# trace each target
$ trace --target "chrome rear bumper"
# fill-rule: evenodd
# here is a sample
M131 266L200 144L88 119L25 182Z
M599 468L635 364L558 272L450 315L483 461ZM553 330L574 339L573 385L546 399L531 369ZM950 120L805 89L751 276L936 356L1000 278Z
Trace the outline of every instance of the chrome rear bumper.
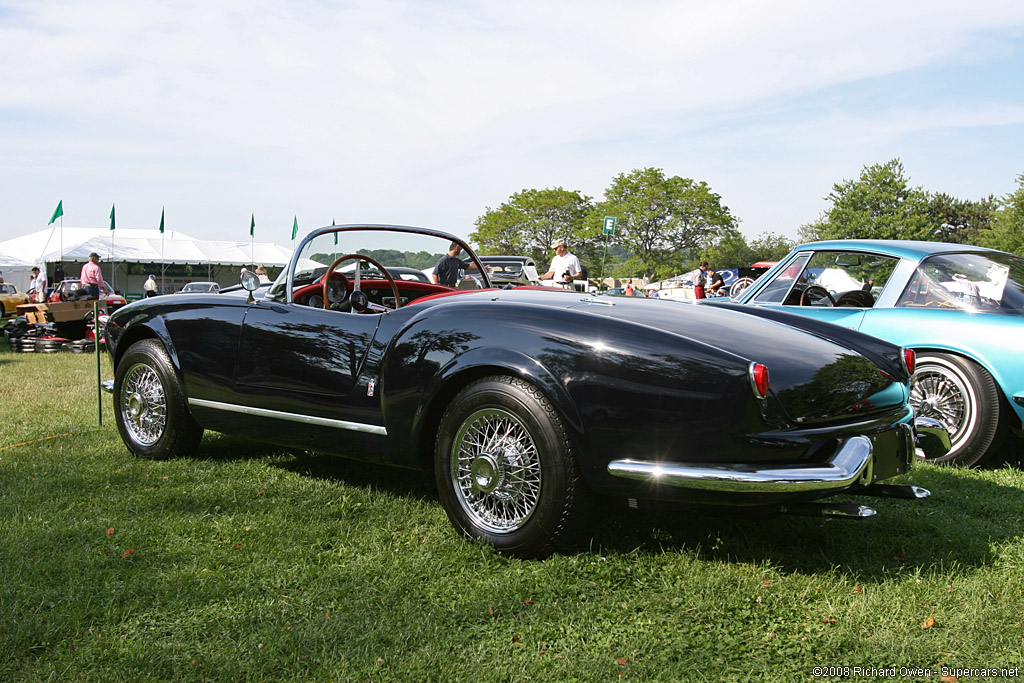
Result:
M869 485L872 480L873 448L871 440L864 436L854 436L844 441L827 463L815 466L786 466L761 468L739 464L692 464L662 463L630 459L616 460L609 463L607 472L614 476L685 488L730 492L772 493L837 490L858 484Z

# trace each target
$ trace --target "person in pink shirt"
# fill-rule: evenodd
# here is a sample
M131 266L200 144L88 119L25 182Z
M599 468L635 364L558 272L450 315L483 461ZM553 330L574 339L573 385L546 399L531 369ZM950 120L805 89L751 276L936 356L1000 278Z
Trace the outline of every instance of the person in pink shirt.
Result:
M82 289L86 291L91 299L98 299L103 283L103 279L101 269L98 264L100 256L94 252L90 253L88 262L84 264L81 271L80 280Z

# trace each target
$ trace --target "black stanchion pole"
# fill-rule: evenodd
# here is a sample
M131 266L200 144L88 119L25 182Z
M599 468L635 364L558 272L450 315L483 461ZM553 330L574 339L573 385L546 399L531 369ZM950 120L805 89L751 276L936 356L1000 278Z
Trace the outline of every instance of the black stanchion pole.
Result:
M98 300L94 304L94 315L93 319L94 337L96 356L96 380L97 396L98 424L102 427L102 394L101 371L100 341L98 335L99 328L98 319Z

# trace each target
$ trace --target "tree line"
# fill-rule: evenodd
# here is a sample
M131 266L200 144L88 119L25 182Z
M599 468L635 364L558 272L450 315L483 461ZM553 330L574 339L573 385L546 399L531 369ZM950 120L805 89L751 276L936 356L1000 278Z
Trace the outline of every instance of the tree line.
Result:
M617 175L605 191L602 202L563 187L521 190L496 208L487 207L470 236L482 254L529 255L544 267L551 259L551 240L564 237L592 276L637 276L660 279L692 270L705 258L717 267L741 267L763 260L780 260L796 243L767 230L748 242L738 229L739 221L706 182L666 175L662 169L644 168ZM992 247L1024 256L1024 173L1016 177L1017 189L1006 196L967 200L912 187L899 158L864 168L857 179L835 183L826 198L830 205L818 219L798 228L799 242L823 239L906 239L952 242ZM616 217L615 235L603 234L605 216Z

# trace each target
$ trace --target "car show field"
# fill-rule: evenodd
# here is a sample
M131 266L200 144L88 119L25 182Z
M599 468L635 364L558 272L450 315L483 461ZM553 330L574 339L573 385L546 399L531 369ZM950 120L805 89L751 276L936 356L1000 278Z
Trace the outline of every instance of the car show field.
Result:
M1013 466L979 471L922 464L902 480L935 492L922 502L879 500L880 516L860 522L822 518L721 516L674 508L652 513L604 506L594 512L589 534L576 550L541 561L507 559L485 546L465 543L452 532L431 480L418 473L207 433L196 456L155 462L130 457L113 424L110 397L104 394L104 425L97 427L95 355L11 353L0 339L5 411L0 430L0 603L4 606L0 642L0 680L278 679L333 680L601 680L811 680L814 666L911 667L951 667L1017 667L1022 655L1024 475Z

